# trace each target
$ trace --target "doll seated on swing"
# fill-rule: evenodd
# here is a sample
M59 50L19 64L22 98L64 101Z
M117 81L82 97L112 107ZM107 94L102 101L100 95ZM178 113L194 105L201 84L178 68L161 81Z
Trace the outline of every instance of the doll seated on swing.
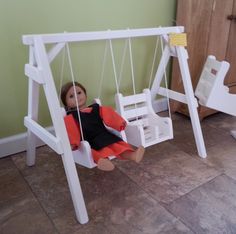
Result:
M67 115L64 119L72 150L76 150L79 146L81 138L80 129L80 125L82 128L82 132L84 140L88 141L90 145L93 158L99 170L110 171L114 169L114 164L109 160L108 156L114 156L118 158L131 160L138 163L142 160L145 150L143 146L136 148L125 142L119 137L107 130L106 125L118 131L124 130L126 126L126 121L110 107L100 106L96 103L93 104L87 107L86 105L87 97L86 90L79 82L67 82L61 89L61 99L66 109ZM77 104L79 109L79 116L77 109ZM75 99L75 92L77 96Z

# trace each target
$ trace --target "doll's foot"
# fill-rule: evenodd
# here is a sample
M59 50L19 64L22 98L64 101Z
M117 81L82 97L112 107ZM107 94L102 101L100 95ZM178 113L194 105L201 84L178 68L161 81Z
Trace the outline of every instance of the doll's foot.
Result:
M114 170L115 166L114 165L109 159L105 158L101 158L100 160L99 158L97 165L98 169L105 171L110 171Z
M121 156L126 159L134 161L137 163L139 163L143 158L145 150L143 146L139 146L134 152L129 152L129 153L127 152L122 154Z

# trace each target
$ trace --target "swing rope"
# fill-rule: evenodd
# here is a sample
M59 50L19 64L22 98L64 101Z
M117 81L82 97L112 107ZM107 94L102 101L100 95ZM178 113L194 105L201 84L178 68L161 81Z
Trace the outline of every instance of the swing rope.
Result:
M103 58L102 66L101 77L99 85L98 98L100 99L101 96L102 86L104 78L105 67L105 63L107 59L108 42L108 40L106 40L106 41L105 48Z
M132 53L131 38L128 38L129 50L130 61L131 69L131 76L132 80L133 92L134 96L136 93L135 85L134 76L133 61Z
M108 45L109 40L106 40L106 43L103 57L102 68L101 77L99 85L98 97L100 100L101 95L102 87L104 79L105 68L105 64L107 59L107 55ZM125 58L126 53L128 44L128 39L126 39L122 55L121 65L120 70L119 76L117 80L118 86L118 90L119 90L122 78L123 71ZM115 66L114 55L112 43L110 40L110 50L111 56L113 60L113 69ZM115 69L114 74L116 74L116 70Z
M117 93L119 93L119 88L118 84L117 75L114 56L113 48L112 44L111 39L109 39L109 43L111 55L113 68L114 76L115 80L116 88Z
M153 81L153 73L156 60L157 50L159 46L160 37L158 36L157 35L156 42L156 43L153 57L151 70L150 75L148 88L151 89L151 84Z
M122 79L124 64L125 58L128 45L128 39L125 40L125 45L123 50L121 64L119 77L118 81L119 79L119 86L120 88L120 84Z
M131 71L131 75L133 90L133 95L136 95L135 81L134 76L134 70L133 63L132 50L131 39L129 36L128 41L129 53L130 61ZM134 109L136 114L136 118L134 119L138 120L137 105L136 101L134 104Z
M73 69L71 59L70 53L70 49L68 43L66 43L66 48L68 59L70 71L72 80L74 93L76 105L77 112L79 120L79 123L81 135L82 141L84 141L83 131L82 126L80 114L78 102L77 98L77 94L75 86L75 81Z

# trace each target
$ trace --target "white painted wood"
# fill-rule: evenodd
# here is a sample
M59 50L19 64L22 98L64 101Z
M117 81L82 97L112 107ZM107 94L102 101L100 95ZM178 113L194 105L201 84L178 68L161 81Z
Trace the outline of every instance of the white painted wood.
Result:
M41 126L36 122L30 118L29 117L25 117L24 120L24 125L29 129L33 132L32 133L44 142L55 151L59 154L62 154L63 152L62 148L61 147L60 140L56 137L50 133Z
M65 43L57 43L48 53L48 59L50 64L54 59L60 52L64 47L65 45Z
M74 161L79 164L88 168L93 168L97 166L93 159L91 151L91 148L88 142L86 141L81 141L79 148L79 149L72 152L73 153Z
M44 81L42 79L42 75L40 74L40 70L29 64L26 64L25 67L25 75L29 77L39 84L44 84Z
M39 98L39 84L32 79L34 78L29 77L28 90L28 117L37 122L38 120L38 116ZM27 134L28 134L27 141L27 142L26 164L29 166L33 166L35 164L36 154L36 146L37 138L29 128L28 127ZM31 66L35 66L36 64L34 46L30 46L29 57L29 63Z
M184 47L177 47L176 49L179 61L180 69L182 77L184 88L188 106L189 111L192 125L195 139L199 156L206 159L207 155L203 137L199 119L196 103L192 86L190 74L187 61L188 57L187 51L186 51Z
M236 116L236 109L234 104L236 103L236 94L229 93L229 88L224 85L224 80L227 73L229 69L230 65L227 61L220 61L216 60L215 56L209 55L204 65L198 84L195 91L195 95L199 98L199 102L201 105L209 107L231 115ZM231 134L236 139L236 131L232 129Z
M159 88L157 92L157 94L164 96L168 96L171 99L173 99L183 103L187 104L187 102L185 94L182 94L172 90L166 88L160 87ZM197 107L197 102L195 104Z
M195 95L199 98L199 103L204 106L210 107L210 108L218 110L231 115L236 116L236 109L234 103L236 103L236 94L229 93L229 88L224 85L224 80L227 73L229 69L230 65L227 61L217 61L214 56L208 56L195 91Z
M126 119L130 120L131 119L137 118L141 116L147 115L148 114L148 110L147 107L134 108L136 107L134 106L133 105L133 109L131 109L125 110L125 115ZM124 101L123 102L124 104Z
M150 90L145 89L142 94L136 95L132 95L125 97L121 94L116 94L115 98L116 104L116 108L119 114L127 121L127 125L124 131L128 142L133 145L137 146L137 147L141 145L145 147L151 146L151 145L159 143L165 140L172 139L173 135L172 120L168 117L161 117L156 114L152 108ZM142 102L142 106L138 105Z
M171 33L180 33L184 31L184 27L180 26L176 27L166 27L150 28L136 29L114 30L87 32L75 32L69 33L47 34L40 34L41 37L44 44L60 43L69 42L93 41L97 40L118 39L133 37L143 37L150 36L167 35ZM26 45L33 45L34 43L34 38L38 35L23 35L22 40L23 38L23 43Z
M141 94L136 94L129 96L125 96L122 98L122 102L124 102L121 104L125 104L127 106L133 104L134 104L134 98L136 101L136 103L140 103L144 101L142 100L145 100L146 97L144 93L139 93Z

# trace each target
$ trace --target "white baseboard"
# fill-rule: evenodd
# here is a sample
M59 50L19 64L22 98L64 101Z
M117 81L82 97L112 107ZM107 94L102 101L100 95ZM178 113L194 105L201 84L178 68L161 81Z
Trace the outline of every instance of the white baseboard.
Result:
M17 153L22 152L26 150L27 134L28 133L21 133L23 134L19 134L4 138L0 139L0 158L12 155ZM37 139L36 143L37 147L44 145L46 144L39 139ZM54 131L53 127L48 127L46 128L50 133L54 132Z
M25 151L26 150L27 134L28 133L21 133L23 134L19 134L4 138L0 139L0 158L4 157L21 152ZM167 100L166 98L162 98L155 101L154 100L153 107L153 108L156 113L167 110ZM46 144L39 139L38 140L36 143L37 146L41 146ZM47 130L50 132L54 132L53 127L47 127Z

